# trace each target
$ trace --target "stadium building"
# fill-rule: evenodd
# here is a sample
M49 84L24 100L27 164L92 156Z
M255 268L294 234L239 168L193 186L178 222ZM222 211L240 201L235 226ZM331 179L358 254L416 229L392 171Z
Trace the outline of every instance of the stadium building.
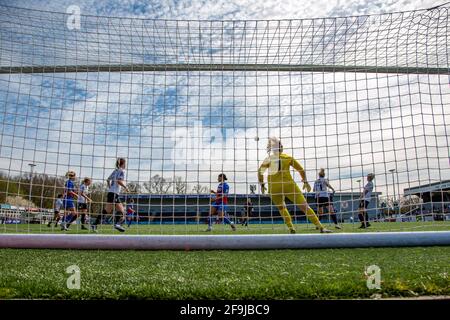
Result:
M140 194L138 195L128 195L128 198L123 197L124 202L128 202L132 198L134 201L134 209L138 214L141 223L169 224L180 224L206 222L212 197L206 194L166 194L162 195L152 194ZM250 198L253 204L253 213L251 217L250 223L283 223L283 219L279 214L278 209L272 205L269 195L249 194L230 194L228 198L228 213L232 218L237 220L244 215L244 208L247 198ZM349 222L353 216L357 221L360 193L349 193L336 193L334 197L334 207L338 215L338 219L341 221ZM379 197L381 193L374 191L368 210L370 218L377 218L379 214ZM306 222L306 216L296 207L287 201L287 207L294 219L297 223ZM306 194L308 203L317 213L314 195L314 193ZM321 220L325 222L329 220L326 214Z
M36 208L22 207L15 206L8 204L0 204L0 224L7 224L28 223L37 224L42 223L46 223L53 215L53 209Z
M421 203L420 210L422 214L433 213L450 213L450 180L447 180L438 182L434 183L426 184L404 189L404 196L416 196L421 199Z

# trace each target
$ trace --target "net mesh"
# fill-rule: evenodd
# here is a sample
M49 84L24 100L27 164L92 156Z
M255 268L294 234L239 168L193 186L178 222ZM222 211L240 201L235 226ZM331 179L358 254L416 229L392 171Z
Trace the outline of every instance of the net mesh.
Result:
M129 233L197 233L206 227L212 197L210 190L216 190L218 173L226 173L229 187L227 214L241 233L287 232L282 217L268 195L262 195L256 171L267 156L266 147L269 136L280 137L286 153L300 161L312 186L320 168L325 168L329 183L335 190L333 202L338 222L343 223L345 231L357 230L361 195L368 173L375 173L374 188L368 210L369 217L380 230L449 229L450 198L449 143L450 102L448 37L450 33L448 6L425 10L365 16L294 20L234 21L191 21L104 17L23 9L0 5L0 193L2 232L60 232L53 224L45 226L52 218L57 195L64 192L65 174L70 170L76 171L75 190L86 176L92 179L87 215L95 219L107 202L106 179L114 169L117 157L127 158L126 182L131 192L121 194L122 202L134 201ZM287 207L298 230L315 230L300 208L287 201ZM304 194L312 208L319 214L316 194L312 191ZM327 206L320 216L324 224L333 223ZM111 232L107 216L102 218L103 232ZM253 208L247 220L246 199L251 199ZM231 232L218 218L218 232ZM300 176L292 170L293 178L302 187ZM83 233L78 222L71 228ZM394 225L388 221L406 221Z

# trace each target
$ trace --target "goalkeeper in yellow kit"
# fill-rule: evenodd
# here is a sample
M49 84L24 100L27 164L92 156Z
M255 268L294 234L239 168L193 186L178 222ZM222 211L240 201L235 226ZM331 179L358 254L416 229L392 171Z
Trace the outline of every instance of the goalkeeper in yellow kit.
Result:
M291 234L295 232L291 217L286 207L284 199L286 197L302 210L313 224L317 226L321 233L331 233L331 231L323 227L315 213L309 206L304 196L290 174L290 166L300 173L304 184L303 188L308 192L312 189L307 181L305 172L302 166L291 156L283 153L283 146L280 140L274 137L270 137L267 147L269 155L260 166L258 172L258 178L263 194L266 190L264 182L264 172L269 169L268 180L268 191L272 201L277 207L286 224Z

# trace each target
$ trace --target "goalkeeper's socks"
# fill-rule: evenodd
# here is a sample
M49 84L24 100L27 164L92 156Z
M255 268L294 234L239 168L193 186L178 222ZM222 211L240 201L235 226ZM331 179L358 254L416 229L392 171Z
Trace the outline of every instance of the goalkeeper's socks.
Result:
M80 221L82 225L84 225L86 220L86 215L87 214L83 213L82 212Z

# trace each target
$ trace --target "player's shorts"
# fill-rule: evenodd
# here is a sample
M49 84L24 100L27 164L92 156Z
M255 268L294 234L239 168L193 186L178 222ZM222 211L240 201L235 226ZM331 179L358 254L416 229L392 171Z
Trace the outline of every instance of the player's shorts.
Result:
M112 192L108 192L107 197L107 203L115 203L113 204L121 203L121 201L118 194Z
M361 200L359 206L360 209L367 209L370 202L369 201Z
M65 199L64 200L64 208L66 209L70 209L75 208L75 205L73 199L67 198Z
M216 208L217 212L227 213L225 212L227 212L227 208L228 206L222 203L214 203L213 202L212 207Z
M58 210L54 210L54 215L59 215L60 213L60 211Z
M87 203L78 203L78 209L81 210L87 210L88 206L87 208Z
M324 207L328 207L330 205L329 198L327 197L318 197L317 200L317 205L319 208Z

